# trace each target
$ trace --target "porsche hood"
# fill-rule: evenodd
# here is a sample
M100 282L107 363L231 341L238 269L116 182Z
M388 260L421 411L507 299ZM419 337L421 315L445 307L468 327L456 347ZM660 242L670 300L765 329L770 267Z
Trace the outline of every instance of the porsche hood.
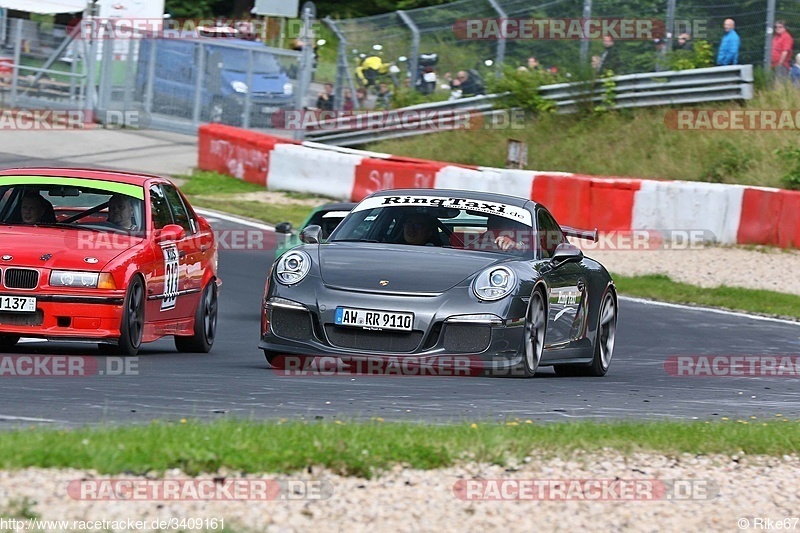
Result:
M338 244L334 242L318 246L317 253L322 281L331 288L382 293L441 293L455 286L493 264L504 262L508 258L485 252L469 252L444 248L416 247L405 245L367 244L350 243Z

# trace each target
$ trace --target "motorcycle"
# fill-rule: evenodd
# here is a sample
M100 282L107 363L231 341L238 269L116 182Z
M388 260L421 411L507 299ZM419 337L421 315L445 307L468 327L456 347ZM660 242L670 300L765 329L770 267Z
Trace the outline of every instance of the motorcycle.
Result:
M438 56L435 52L428 54L419 54L417 62L417 73L411 73L409 67L408 77L411 78L413 87L422 94L429 95L436 91L438 78L434 67L438 64ZM408 61L408 57L402 56L399 59L400 63Z

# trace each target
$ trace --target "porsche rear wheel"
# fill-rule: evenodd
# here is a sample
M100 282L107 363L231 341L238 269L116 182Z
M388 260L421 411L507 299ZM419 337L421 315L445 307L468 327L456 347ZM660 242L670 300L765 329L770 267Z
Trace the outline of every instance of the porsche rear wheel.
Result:
M554 365L554 371L560 376L581 376L602 377L607 373L614 351L617 317L617 301L611 289L604 294L598 315L598 326L594 342L593 359L588 365Z
M15 346L20 339L20 336L2 334L4 335L0 335L0 349L9 349Z
M145 319L144 285L140 277L136 276L132 280L129 285L124 304L122 323L120 331L121 335L120 337L117 351L122 355L131 356L135 356L138 352L142 342Z
M216 283L212 279L206 286L203 292L196 311L194 323L194 334L190 337L176 336L174 339L176 348L179 352L192 353L208 353L211 349L215 339L217 323L218 309L218 297Z
M524 331L524 343L523 356L525 377L530 377L534 375L538 368L543 354L547 320L543 295L538 289L532 295L526 316Z

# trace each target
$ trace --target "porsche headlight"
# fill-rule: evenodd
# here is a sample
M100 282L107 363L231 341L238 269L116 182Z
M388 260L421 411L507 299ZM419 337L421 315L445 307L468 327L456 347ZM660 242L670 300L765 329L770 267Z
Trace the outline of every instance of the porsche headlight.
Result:
M278 261L275 272L277 280L284 285L293 285L303 280L309 272L311 264L311 258L306 252L300 251L290 251L282 256Z
M478 298L485 301L493 301L501 299L510 294L516 286L517 282L517 278L513 271L506 267L493 267L483 271L475 279L473 283L473 291Z
M93 272L69 271L53 270L50 276L50 285L56 287L92 288L97 288L99 277L99 273Z
M285 83L283 87L283 91L285 95L292 95L293 93L293 85L290 83Z
M248 92L248 88L247 84L241 81L233 81L232 83L231 81L231 86L234 91L241 94L244 94Z

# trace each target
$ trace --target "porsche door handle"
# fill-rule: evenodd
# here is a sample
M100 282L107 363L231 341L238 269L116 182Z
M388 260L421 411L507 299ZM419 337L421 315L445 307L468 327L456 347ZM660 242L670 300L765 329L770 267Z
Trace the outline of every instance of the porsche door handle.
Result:
M577 284L577 289L579 292L583 292L585 289L585 283L583 280L579 280Z

